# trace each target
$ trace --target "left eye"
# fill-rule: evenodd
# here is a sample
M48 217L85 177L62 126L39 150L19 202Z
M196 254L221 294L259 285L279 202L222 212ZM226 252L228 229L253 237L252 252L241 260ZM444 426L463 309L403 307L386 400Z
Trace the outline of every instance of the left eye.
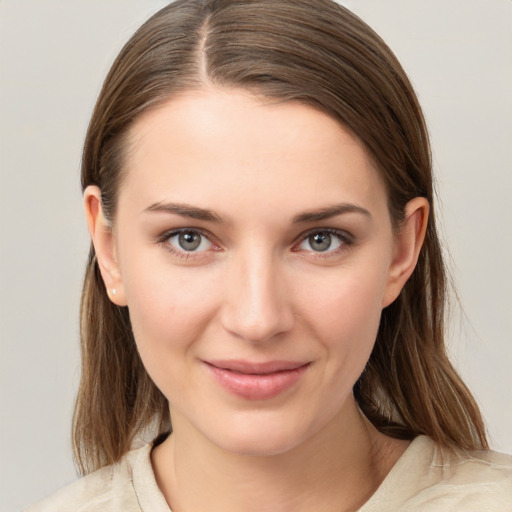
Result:
M319 231L310 234L305 238L299 246L299 249L308 251L321 252L330 252L339 248L344 242L341 235L326 231Z
M200 232L192 230L184 230L171 235L168 239L168 243L176 249L185 252L194 252L205 251L211 248L213 244L202 234Z

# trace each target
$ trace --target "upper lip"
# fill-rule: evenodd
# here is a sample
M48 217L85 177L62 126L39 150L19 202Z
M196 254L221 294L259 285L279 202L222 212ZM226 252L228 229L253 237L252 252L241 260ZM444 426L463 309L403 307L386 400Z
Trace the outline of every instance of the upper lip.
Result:
M239 360L207 360L206 363L217 368L244 374L262 375L285 371L289 371L297 369L309 364L309 362L279 360L263 362L254 362Z

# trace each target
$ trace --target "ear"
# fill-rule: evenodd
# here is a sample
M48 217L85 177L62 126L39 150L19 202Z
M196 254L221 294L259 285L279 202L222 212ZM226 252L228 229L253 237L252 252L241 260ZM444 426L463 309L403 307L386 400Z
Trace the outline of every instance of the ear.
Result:
M125 294L121 278L121 274L116 255L115 241L111 224L104 216L101 199L101 190L96 186L88 186L84 193L84 206L88 228L94 247L100 271L109 297L112 302L119 306L126 306Z
M389 305L394 301L413 272L417 262L420 251L424 241L428 222L429 210L429 204L427 199L422 197L416 197L407 203L405 210L405 215L395 239L395 247L393 259L388 274L388 279L382 305L383 308Z

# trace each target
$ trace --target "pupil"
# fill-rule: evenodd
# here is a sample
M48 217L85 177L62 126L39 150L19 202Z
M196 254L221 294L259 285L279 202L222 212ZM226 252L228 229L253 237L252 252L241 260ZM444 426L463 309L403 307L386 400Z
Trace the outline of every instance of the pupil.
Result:
M327 233L318 233L309 237L310 244L313 249L320 252L325 251L330 248L331 242L331 236Z
M197 233L189 232L179 234L179 245L185 250L189 251L194 250L198 248L201 242L201 236Z

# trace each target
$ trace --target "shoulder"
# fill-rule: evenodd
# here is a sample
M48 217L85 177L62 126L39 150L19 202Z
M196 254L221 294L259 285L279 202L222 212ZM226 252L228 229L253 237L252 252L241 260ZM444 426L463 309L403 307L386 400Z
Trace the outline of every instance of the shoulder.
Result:
M438 473L440 482L447 483L455 487L460 486L470 486L474 489L491 487L497 490L501 488L508 491L508 498L512 501L512 456L490 450L472 451L460 451L450 452L442 448L437 447L432 443L434 447L431 470Z
M442 449L437 449L437 456L431 469L439 476L435 488L438 495L437 501L456 504L463 510L470 512L474 510L499 511L510 512L512 508L512 456L489 450L468 452L444 453Z
M67 509L72 511L93 510L100 510L106 501L110 500L113 489L113 481L118 473L119 469L119 465L115 465L102 468L72 483L61 489L52 495L29 507L25 512L44 512L53 510L58 511Z
M24 512L94 512L98 511L107 512L121 511L128 512L138 512L142 510L141 501L152 499L147 496L139 496L139 488L144 492L158 494L158 490L151 467L150 457L151 443L141 448L129 452L117 463L100 469L76 481L43 500L28 508ZM162 510L160 507L153 510Z
M374 495L359 512L427 512L512 512L512 456L488 450L467 452L459 450L451 451L438 446L429 437L421 436L413 441L388 475Z
M416 441L417 446L412 446L421 462L412 472L416 490L406 502L404 510L432 511L437 510L463 511L510 512L512 508L512 456L488 450L482 451L465 451L459 450L451 451L438 446L430 438L422 437Z

